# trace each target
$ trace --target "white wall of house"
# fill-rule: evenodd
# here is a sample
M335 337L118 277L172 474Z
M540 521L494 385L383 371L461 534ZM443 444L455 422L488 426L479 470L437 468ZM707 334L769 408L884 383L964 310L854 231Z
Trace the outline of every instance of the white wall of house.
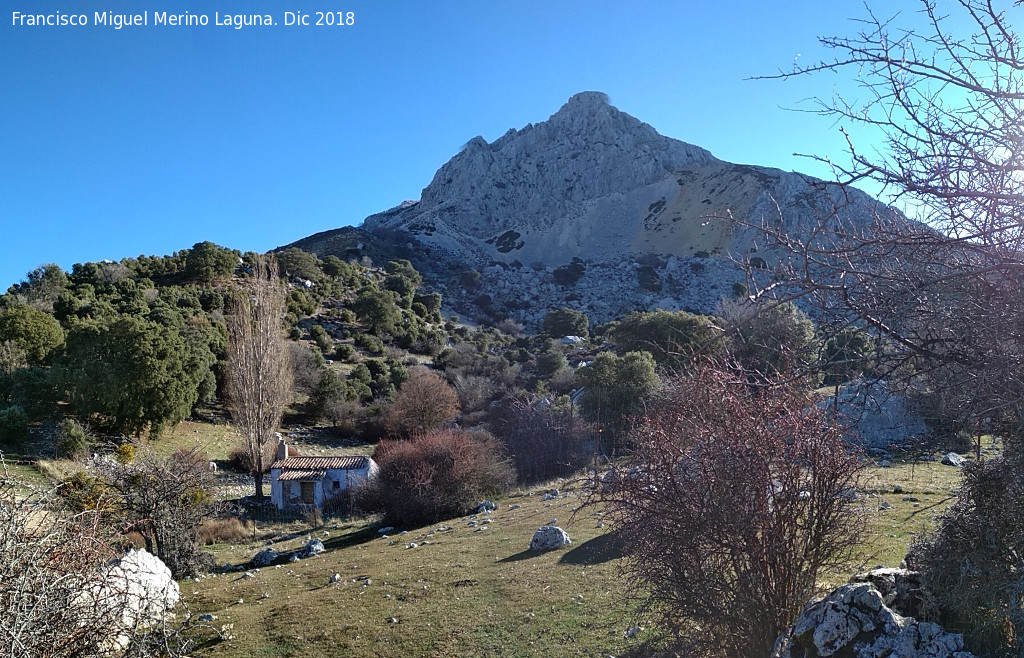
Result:
M314 482L313 492L314 504L319 507L323 506L326 501L349 488L354 487L370 478L376 477L379 467L371 461L369 467L364 469L327 469L325 477L321 480ZM271 469L271 501L277 508L282 509L291 504L298 504L301 500L302 482L294 480L287 480L283 481L279 479L282 469Z

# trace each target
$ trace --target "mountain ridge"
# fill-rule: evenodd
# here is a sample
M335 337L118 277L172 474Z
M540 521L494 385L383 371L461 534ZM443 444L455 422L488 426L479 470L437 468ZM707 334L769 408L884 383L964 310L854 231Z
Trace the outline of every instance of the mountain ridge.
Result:
M477 136L438 170L419 198L367 217L359 231L363 249L381 234L426 272L427 282L442 291L459 312L510 317L531 325L538 322L548 308L569 305L603 321L634 309L668 308L713 312L721 298L731 296L734 284L745 280L739 261L755 258L769 271L783 256L765 248L759 227L763 224L791 235L806 234L818 218L837 212L843 220L866 226L880 212L896 212L859 190L839 187L798 173L722 161L703 148L658 133L653 127L613 107L600 91L575 94L547 120L508 131L491 143ZM291 244L318 253L351 257L360 251L330 242L339 235L326 232ZM452 270L480 270L481 288L458 285Z

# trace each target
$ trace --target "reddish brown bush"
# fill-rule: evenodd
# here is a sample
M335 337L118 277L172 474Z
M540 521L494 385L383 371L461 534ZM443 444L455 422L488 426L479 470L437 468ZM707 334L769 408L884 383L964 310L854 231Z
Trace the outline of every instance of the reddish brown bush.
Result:
M363 506L385 513L385 523L401 527L418 526L461 515L485 498L499 494L506 490L514 480L514 472L503 457L500 444L494 437L484 432L469 433L448 430L414 434L408 441L380 441L373 457L381 469L378 476L366 490Z
M434 430L454 420L459 411L459 401L456 393L443 378L431 371L424 368L419 368L409 371L409 377L399 388L394 403L386 410L386 424L393 433L404 434Z
M708 366L675 383L637 424L631 434L636 448L630 461L606 474L593 499L605 503L616 531L622 536L629 555L628 572L650 606L662 614L665 625L686 641L685 655L714 655L743 658L768 655L778 634L790 624L815 591L816 577L825 570L843 565L849 558L861 524L849 504L859 467L856 457L846 451L837 428L799 393L786 389L752 390L741 376Z

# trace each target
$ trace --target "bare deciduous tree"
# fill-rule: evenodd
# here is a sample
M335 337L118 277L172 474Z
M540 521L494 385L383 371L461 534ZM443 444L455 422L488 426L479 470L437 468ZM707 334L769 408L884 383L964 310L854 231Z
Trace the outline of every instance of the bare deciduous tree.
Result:
M857 103L837 96L820 103L819 111L884 136L885 148L866 150L849 141L850 163L844 166L824 157L837 173L838 184L829 184L835 207L800 239L775 234L794 257L791 280L802 295L816 296L821 308L819 319L834 332L845 326L865 327L879 341L870 357L876 374L892 379L908 374L929 377L922 390L955 387L946 397L957 400L958 423L1024 431L1024 334L1024 197L1024 52L1009 12L1021 12L1021 3L1007 3L1006 13L989 0L959 0L943 4L922 0L919 14L889 19L870 16L856 37L824 37L821 42L836 53L836 58L776 76L787 77L825 71L853 73L862 88ZM848 184L868 179L882 185L889 201L905 202L917 221L908 221L895 212L881 209L873 226L851 221Z
M965 633L969 648L980 655L1020 655L1024 632L1020 589L1021 557L1024 552L1024 515L1019 474L1024 446L1024 209L1024 54L1018 26L1021 1L959 0L943 3L921 0L923 27L900 28L897 23L909 17L882 20L871 16L858 36L821 39L837 57L779 77L819 72L855 72L867 101L854 103L840 97L820 104L821 112L885 135L886 149L867 151L850 141L850 164L834 165L840 184L869 180L882 184L893 199L906 201L920 223L908 222L890 211L867 231L844 219L843 186L832 185L836 208L800 241L776 235L795 257L794 288L819 299L825 320L864 327L877 339L872 364L877 375L916 383L942 415L943 424L974 430L979 463L968 469L956 503L907 558L933 596L936 618ZM1007 439L1002 457L982 462L979 437L987 431Z
M439 375L425 368L420 367L410 370L408 379L399 388L394 402L386 411L386 423L390 431L401 433L425 432L437 429L453 420L459 412L459 399L454 389Z
M768 655L778 634L791 624L816 588L816 578L828 570L847 566L860 533L860 518L849 503L860 469L856 456L849 453L825 412L807 404L809 399L794 386L760 389L749 386L746 374L704 364L677 381L636 424L631 437L635 447L629 460L603 475L590 502L602 502L627 554L626 571L649 606L661 614L665 627L675 632L686 655L743 658Z
M252 273L241 281L231 297L227 319L229 336L226 378L228 402L232 417L244 440L243 446L249 457L257 500L263 500L263 475L271 463L275 446L274 435L290 395L292 378L290 360L282 323L285 307L285 289L279 277L275 259L271 256L256 256L252 265Z

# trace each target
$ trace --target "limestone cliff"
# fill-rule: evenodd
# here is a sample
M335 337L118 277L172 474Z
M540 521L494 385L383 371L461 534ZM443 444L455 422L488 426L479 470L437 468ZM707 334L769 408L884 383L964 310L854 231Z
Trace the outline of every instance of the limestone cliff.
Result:
M719 299L732 295L732 285L744 279L734 260L751 259L769 271L781 256L766 248L758 228L764 224L791 234L804 234L816 219L837 211L847 221L866 224L879 212L893 212L857 190L843 190L797 173L720 161L700 147L660 135L653 127L611 106L603 93L585 92L576 95L546 121L510 131L490 144L478 136L439 169L419 199L366 218L362 228L369 234L403 235L413 252L483 273L482 291L490 294L498 311L531 324L551 306L577 306L601 321L635 308L666 307L713 311ZM467 303L481 291L461 291L438 279L450 299ZM313 251L328 251L328 235L295 243Z

